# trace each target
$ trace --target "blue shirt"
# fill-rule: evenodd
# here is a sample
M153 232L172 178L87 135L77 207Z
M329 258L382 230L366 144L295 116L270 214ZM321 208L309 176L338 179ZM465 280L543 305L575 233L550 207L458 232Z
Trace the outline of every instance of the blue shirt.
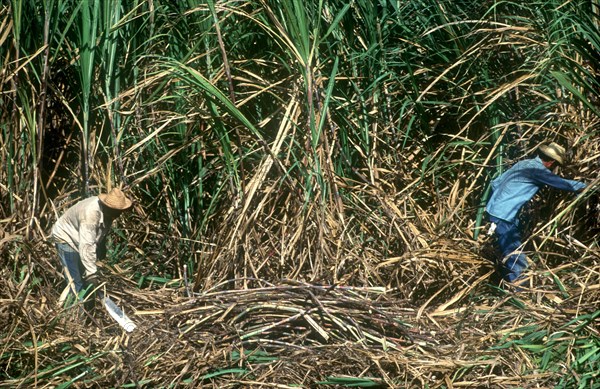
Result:
M553 173L545 166L540 158L536 157L535 159L531 159L523 160L517 163L497 178L492 181L492 194L487 204L486 211L492 216L510 222L515 222L518 213L522 206L532 198L542 186L547 185L557 189L574 192L586 188L585 184L578 181L565 179Z

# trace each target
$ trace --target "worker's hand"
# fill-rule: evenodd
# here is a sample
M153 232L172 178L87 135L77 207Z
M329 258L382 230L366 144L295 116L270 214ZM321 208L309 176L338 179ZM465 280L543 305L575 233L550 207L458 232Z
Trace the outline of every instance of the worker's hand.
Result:
M94 311L96 303L96 298L100 296L98 294L99 290L98 288L101 283L98 278L97 273L84 277L84 287L86 290L86 294L84 297L84 306L87 312L91 313Z
M102 284L101 276L98 272L93 274L85 277L84 280L84 288L87 288L88 293L96 292L97 295L100 290L99 288Z

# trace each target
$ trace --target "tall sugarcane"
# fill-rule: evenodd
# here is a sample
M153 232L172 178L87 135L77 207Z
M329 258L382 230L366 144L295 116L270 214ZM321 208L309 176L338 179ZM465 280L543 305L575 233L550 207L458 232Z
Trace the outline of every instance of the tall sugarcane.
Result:
M120 79L119 75L115 75L115 66L118 61L117 50L119 29L116 27L120 21L121 15L121 0L103 2L104 39L104 43L102 47L102 51L104 74L104 92L106 109L111 132L112 148L117 165L119 175L121 182L125 183L126 179L124 175L124 171L120 151L119 143L122 131L121 126L121 117L119 111L120 103L117 97L120 89Z
M42 157L45 123L45 111L48 85L49 69L50 45L49 46L50 23L54 1L44 2L43 48L40 91L39 93L37 111L37 132L36 143L34 158L33 187L31 214L29 228L34 227L34 221L37 217L40 194L39 189L41 181L40 173L42 169Z
M80 15L79 54L78 64L81 81L82 126L81 158L82 190L84 197L88 195L89 189L89 178L91 157L90 152L90 103L94 79L94 60L96 48L97 29L100 0L83 0L81 4Z

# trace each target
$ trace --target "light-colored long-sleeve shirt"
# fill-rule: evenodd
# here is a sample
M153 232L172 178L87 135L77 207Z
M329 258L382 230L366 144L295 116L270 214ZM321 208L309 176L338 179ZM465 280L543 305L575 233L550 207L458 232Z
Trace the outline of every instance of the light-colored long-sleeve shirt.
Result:
M574 192L584 189L587 185L578 181L565 179L553 173L545 166L540 158L523 160L517 163L497 178L492 181L492 194L487 204L486 209L490 215L509 222L515 222L519 211L523 205L533 197L543 185L547 185L557 189Z
M107 220L101 210L98 196L94 196L80 201L67 210L58 220L53 227L52 232L53 238L58 242L67 244L80 253L82 263L85 269L85 276L87 277L97 272L97 246L106 235L110 228L112 220Z

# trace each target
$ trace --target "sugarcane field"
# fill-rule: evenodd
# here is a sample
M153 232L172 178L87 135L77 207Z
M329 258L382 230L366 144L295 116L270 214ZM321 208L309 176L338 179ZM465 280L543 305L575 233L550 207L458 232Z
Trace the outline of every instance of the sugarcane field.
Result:
M600 0L465 1L265 0L5 0L0 7L0 388L531 388L592 389L600 387Z

